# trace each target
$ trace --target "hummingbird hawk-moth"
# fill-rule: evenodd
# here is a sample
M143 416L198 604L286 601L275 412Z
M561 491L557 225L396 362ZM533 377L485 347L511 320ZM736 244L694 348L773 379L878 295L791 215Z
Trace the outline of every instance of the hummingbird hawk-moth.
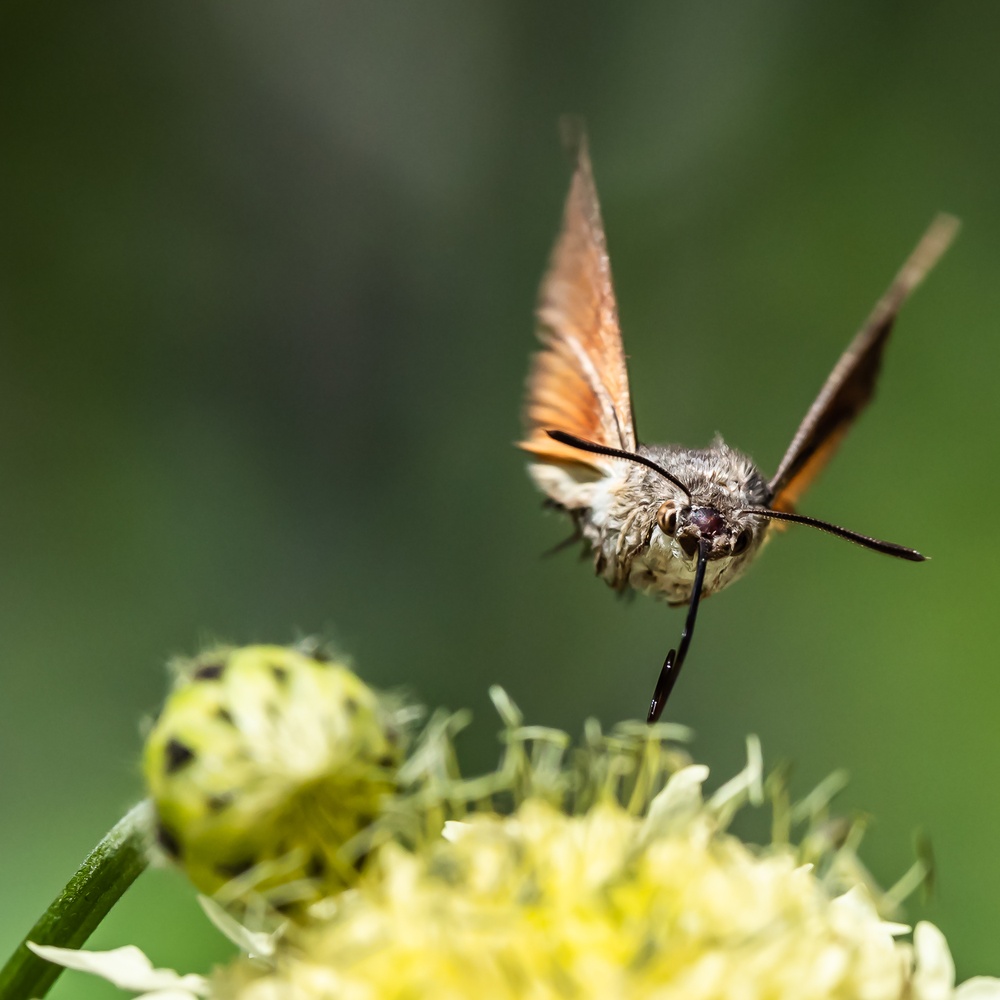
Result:
M706 448L640 444L637 435L605 236L585 135L576 138L576 163L559 234L538 296L537 331L543 349L534 356L527 384L523 449L533 457L528 471L551 505L570 515L577 538L593 553L595 573L617 591L637 590L689 609L680 642L666 657L649 707L648 722L657 720L683 666L694 629L699 600L722 589L743 574L777 524L792 522L811 526L885 554L917 562L926 558L916 550L874 538L797 512L799 498L831 458L848 430L873 396L882 356L899 308L951 242L958 225L953 216L937 216L835 366L793 438L774 475L767 479L748 457L717 438Z

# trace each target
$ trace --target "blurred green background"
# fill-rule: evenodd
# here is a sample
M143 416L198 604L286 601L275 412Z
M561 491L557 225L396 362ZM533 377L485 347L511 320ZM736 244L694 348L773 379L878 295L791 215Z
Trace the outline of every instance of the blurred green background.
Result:
M336 638L370 681L477 714L464 745L474 767L493 762L497 727L486 686L501 682L533 721L578 730L589 713L609 723L643 714L663 653L678 636L683 616L647 600L620 602L571 555L540 559L566 526L542 510L514 448L535 296L570 176L555 124L565 111L586 115L609 236L641 437L703 446L717 430L771 472L833 362L936 210L963 217L961 239L907 308L891 345L879 397L803 507L809 513L923 549L935 558L923 566L891 561L804 529L787 531L740 584L705 606L687 670L667 714L696 728L694 751L722 781L742 765L745 733L761 735L767 760L792 759L799 793L839 766L854 777L840 805L876 817L863 854L885 884L909 866L913 830L929 832L940 864L937 897L910 910L941 924L963 976L1000 972L1000 752L995 638L1000 340L999 8L959 4L803 3L266 3L223 3L6 4L0 16L0 657L0 950L6 955L90 847L139 794L140 722L162 699L167 657L196 650L208 639L285 641L318 631ZM135 941L158 963L202 970L226 952L173 872L145 875L91 942L101 948ZM111 987L65 976L54 997L112 997Z

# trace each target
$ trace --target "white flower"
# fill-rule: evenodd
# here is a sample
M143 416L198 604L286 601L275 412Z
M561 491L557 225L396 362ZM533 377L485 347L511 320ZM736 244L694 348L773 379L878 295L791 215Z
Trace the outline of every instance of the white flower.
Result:
M774 780L765 786L759 744L749 739L747 768L705 800L702 789L710 773L645 726L624 726L606 739L594 723L587 726L583 748L571 751L564 733L524 725L515 705L495 695L507 726L505 757L494 775L461 779L447 732L454 722L439 716L402 770L385 836L373 842L362 874L348 887L340 886L270 935L247 929L213 903L205 908L214 923L248 954L204 979L155 969L136 948L96 955L36 948L45 958L102 975L153 1000L620 1000L1000 1000L1000 980L977 978L956 989L954 964L942 933L929 923L917 924L912 945L902 938L910 929L881 915L894 899L881 894L855 855L856 838L829 821L828 801L841 779L829 782L794 807ZM747 802L761 803L767 786L775 798L775 843L757 847L727 832L733 814ZM299 839L316 838L303 811Z

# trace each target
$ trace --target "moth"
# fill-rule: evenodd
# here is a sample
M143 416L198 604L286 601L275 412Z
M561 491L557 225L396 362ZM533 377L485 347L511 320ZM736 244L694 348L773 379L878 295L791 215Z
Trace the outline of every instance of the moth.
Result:
M700 599L723 589L743 574L777 526L790 522L817 528L881 553L912 561L925 560L920 552L796 512L800 498L834 454L848 430L872 398L887 342L900 307L949 245L957 229L957 220L944 214L935 219L833 369L794 436L776 472L767 479L749 457L716 438L708 448L640 444L637 434L604 230L585 135L575 136L576 162L560 231L541 287L537 309L537 332L543 348L532 358L524 408L525 436L519 446L531 455L529 474L552 506L568 514L575 535L592 554L596 574L617 591L638 591L689 609L679 644L667 654L651 700L647 721L658 719L682 668L693 634Z

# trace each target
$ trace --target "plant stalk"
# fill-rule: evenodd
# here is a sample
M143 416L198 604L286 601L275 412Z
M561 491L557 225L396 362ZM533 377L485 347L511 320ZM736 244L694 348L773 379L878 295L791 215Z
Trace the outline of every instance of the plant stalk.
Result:
M41 1000L62 972L63 968L38 957L27 948L27 942L73 948L81 947L117 901L148 864L147 847L152 814L152 804L146 799L129 811L94 848L60 893L34 925L0 971L0 997L4 1000Z

